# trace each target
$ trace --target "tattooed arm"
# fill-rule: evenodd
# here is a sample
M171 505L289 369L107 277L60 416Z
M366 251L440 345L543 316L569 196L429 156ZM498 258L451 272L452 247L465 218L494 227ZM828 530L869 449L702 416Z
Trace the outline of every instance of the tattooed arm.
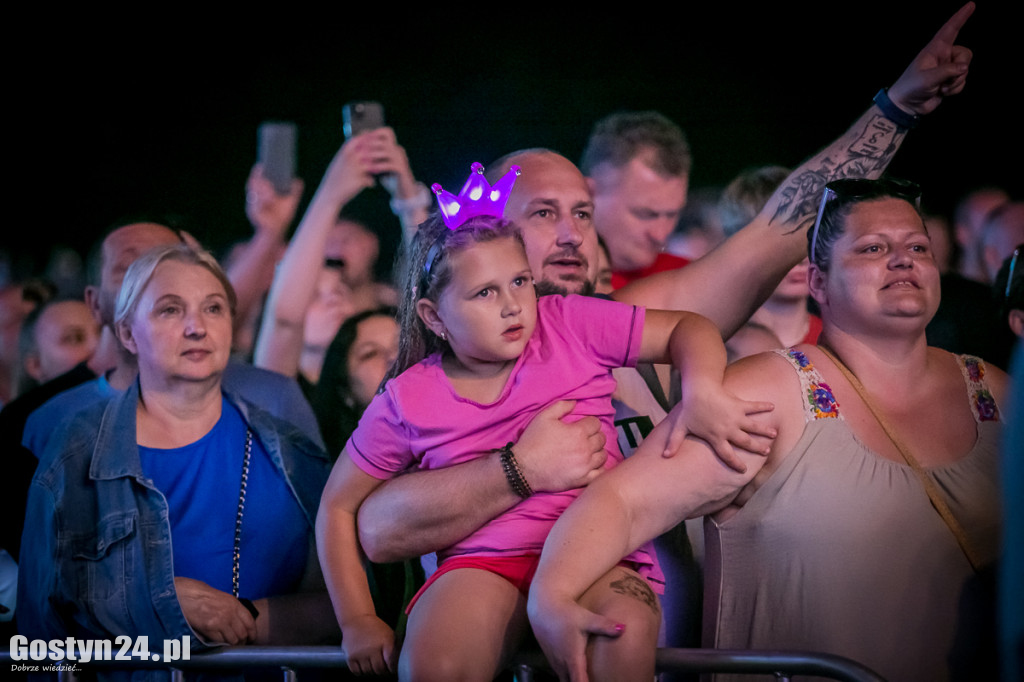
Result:
M807 255L806 231L812 224L824 185L831 180L843 177L879 177L890 161L907 132L886 119L874 105L844 136L795 170L775 192L754 220L715 249L685 267L646 277L614 292L614 299L653 308L696 312L712 320L726 338L732 335L770 295L788 272Z
M686 267L649 276L614 292L614 299L655 308L693 311L711 319L726 337L731 336L769 296L788 271L807 255L806 230L812 225L824 185L831 180L848 177L877 178L883 173L908 133L873 104L845 134L794 170L778 188L755 219L715 249ZM959 30L973 11L974 3L968 3L941 28L888 91L891 101L906 112L922 116L934 110L945 97L962 91L971 54L968 49L954 44Z

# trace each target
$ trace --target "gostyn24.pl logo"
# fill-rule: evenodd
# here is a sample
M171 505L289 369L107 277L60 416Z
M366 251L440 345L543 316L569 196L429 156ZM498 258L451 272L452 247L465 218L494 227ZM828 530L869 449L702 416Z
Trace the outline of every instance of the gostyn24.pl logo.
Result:
M185 636L180 640L162 640L162 651L151 651L147 635L134 638L127 636L118 636L111 640L76 639L71 637L61 640L29 639L21 634L10 637L10 655L12 660L17 662L28 661L76 662L87 663L91 661L159 661L172 662L182 660L190 660L190 636Z

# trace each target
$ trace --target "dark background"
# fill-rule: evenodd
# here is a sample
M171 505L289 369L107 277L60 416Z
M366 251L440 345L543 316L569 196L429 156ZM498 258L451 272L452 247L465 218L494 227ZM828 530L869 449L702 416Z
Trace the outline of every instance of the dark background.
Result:
M218 18L169 7L164 15L60 16L60 27L47 23L29 50L12 55L7 68L8 111L19 121L11 135L9 219L3 230L3 248L14 253L18 269L43 267L53 246L66 245L84 254L107 224L129 213L167 211L185 216L199 239L217 252L252 233L244 215L244 182L255 158L257 125L265 119L291 120L299 125L299 173L307 183L302 210L341 141L341 109L349 99L379 99L420 181L458 188L473 161L487 162L513 149L546 145L577 160L591 126L600 117L620 109L657 109L679 123L687 133L694 157L692 188L723 184L745 167L765 163L797 164L840 134L866 109L878 88L891 83L960 3L941 1L908 6L877 2L825 4L768 3L753 9L737 4L682 4L674 11L618 4L604 12L487 4L432 6L411 12L382 4L364 18L348 17L345 4L318 12L281 6L272 11L248 7ZM923 183L927 208L944 213L968 187L996 182L1021 195L1021 16L1016 3L981 1L958 41L975 51L967 89L926 119L910 136L889 171ZM380 189L363 194L356 204L390 244L398 233Z

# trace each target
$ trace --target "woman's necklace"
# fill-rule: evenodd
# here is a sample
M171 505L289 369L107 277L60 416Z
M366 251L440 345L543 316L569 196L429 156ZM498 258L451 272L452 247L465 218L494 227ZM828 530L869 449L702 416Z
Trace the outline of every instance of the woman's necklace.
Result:
M233 549L232 570L232 593L234 597L239 598L240 543L242 524L245 503L247 483L251 456L252 436L251 429L247 428L243 463L238 504L236 518Z

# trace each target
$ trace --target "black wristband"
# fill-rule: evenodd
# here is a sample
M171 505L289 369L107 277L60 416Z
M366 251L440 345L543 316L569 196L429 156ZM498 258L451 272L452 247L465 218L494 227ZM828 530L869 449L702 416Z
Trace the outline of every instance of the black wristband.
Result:
M911 129L917 126L920 121L920 116L915 114L909 113L898 107L889 97L886 88L882 88L875 96L873 101L888 119L905 129Z
M252 601L252 600L245 598L238 598L238 600L246 609L250 613L254 620L259 617L259 612Z
M532 488L526 480L511 448L513 444L509 442L504 447L499 450L501 464L506 477L512 490L523 499L530 497L533 493Z

